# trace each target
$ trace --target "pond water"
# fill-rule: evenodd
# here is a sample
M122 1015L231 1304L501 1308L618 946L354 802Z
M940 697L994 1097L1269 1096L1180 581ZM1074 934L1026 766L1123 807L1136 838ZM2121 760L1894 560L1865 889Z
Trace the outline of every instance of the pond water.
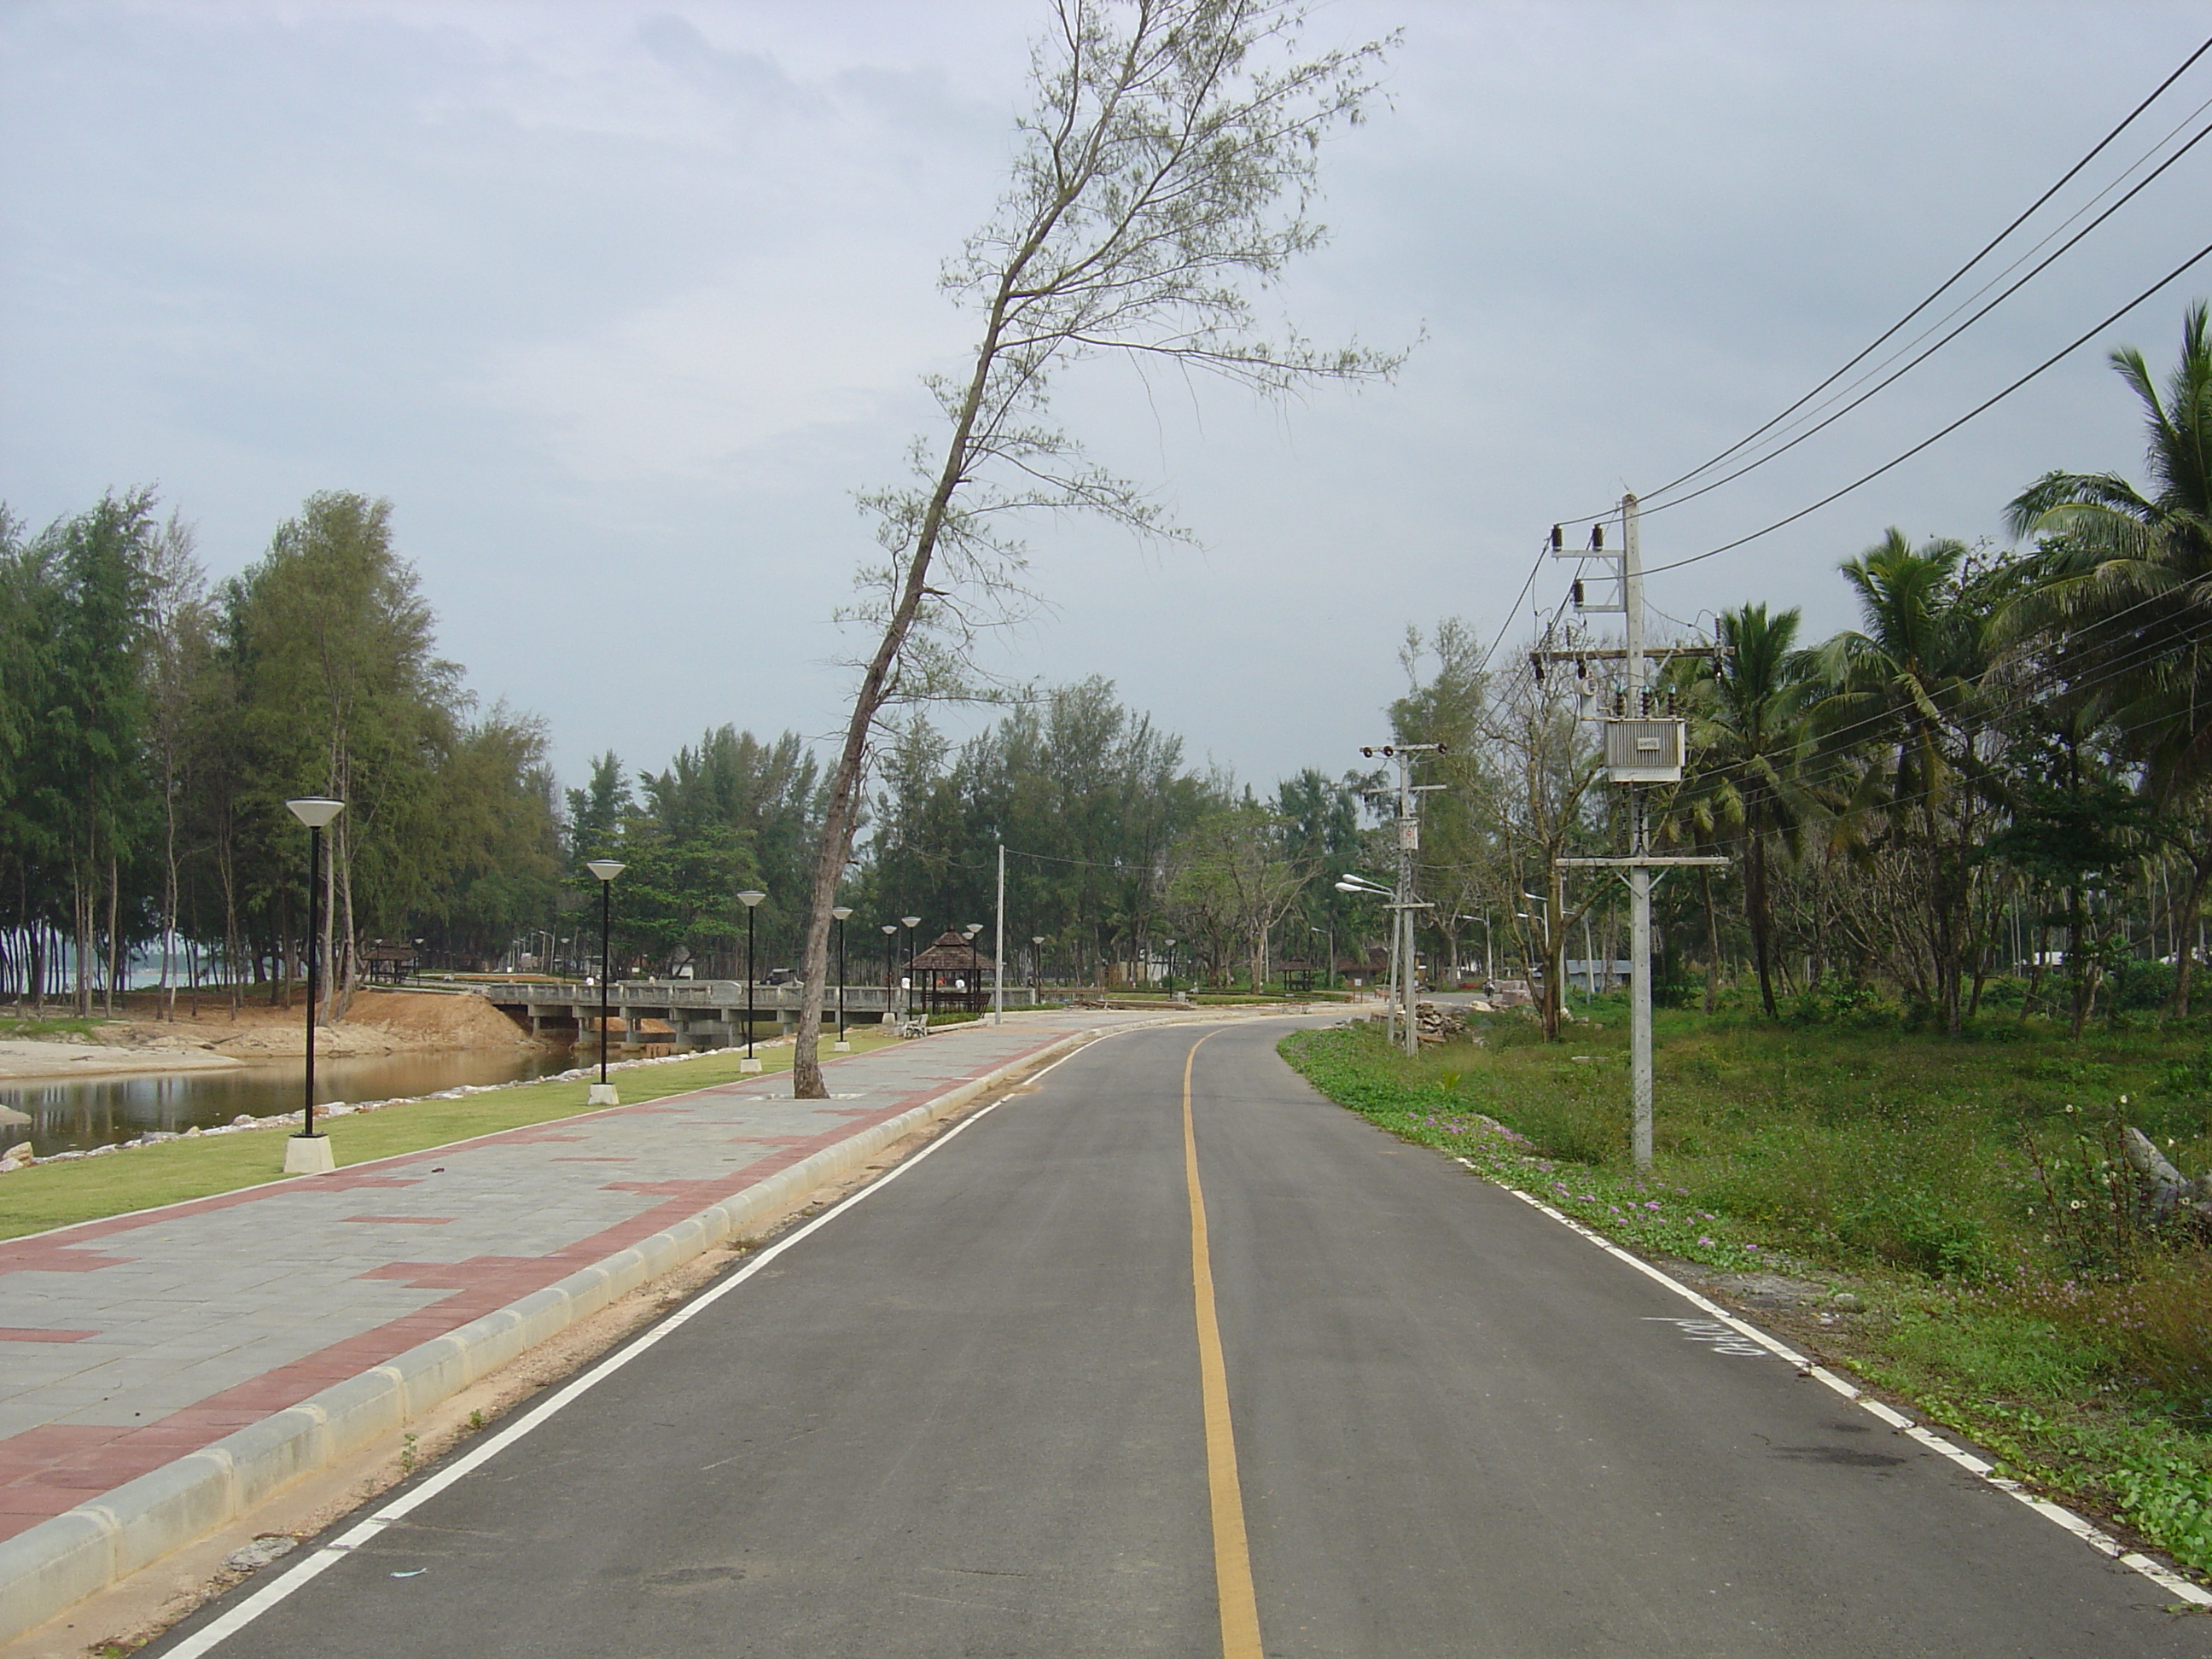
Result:
M32 1124L0 1128L0 1139L9 1145L28 1139L40 1156L131 1140L148 1130L176 1132L228 1123L240 1114L267 1117L301 1109L305 1074L304 1059L257 1061L237 1069L51 1079L0 1080L0 1103L31 1115ZM564 1049L532 1048L424 1053L317 1060L316 1092L318 1104L418 1097L460 1085L501 1083L551 1075L584 1062Z

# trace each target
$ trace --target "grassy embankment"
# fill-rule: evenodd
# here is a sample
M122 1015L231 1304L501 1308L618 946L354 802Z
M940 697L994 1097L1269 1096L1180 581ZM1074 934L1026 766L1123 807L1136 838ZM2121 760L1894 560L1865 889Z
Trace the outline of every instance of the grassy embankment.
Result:
M0 1041L50 1041L66 1038L82 1038L97 1041L98 1029L104 1022L98 1018L81 1018L71 1016L0 1018Z
M1891 1030L1779 1026L1662 1012L1656 1040L1657 1164L1643 1176L1627 1160L1626 1008L1599 1006L1601 1029L1578 1024L1556 1046L1518 1016L1487 1021L1481 1047L1457 1042L1407 1060L1364 1028L1296 1034L1283 1053L1323 1093L1404 1138L1469 1159L1483 1174L1537 1195L1639 1253L1729 1272L1771 1271L1849 1287L1864 1310L1831 1313L1809 1339L1822 1354L1993 1450L2011 1474L2127 1524L2177 1559L2212 1572L2212 1252L2148 1225L2132 1182L2113 1166L2120 1117L2151 1135L2187 1175L2212 1169L2212 1048L2204 1031L2093 1031L2081 1040L2008 1021L1959 1041Z
M276 1129L225 1135L191 1136L95 1158L39 1164L0 1177L0 1238L15 1237L58 1226L235 1190L280 1179L286 1135ZM586 1082L549 1080L450 1099L432 1097L381 1108L373 1112L318 1119L342 1168L474 1137L576 1115L585 1111ZM741 1050L719 1048L685 1061L617 1072L613 1077L624 1104L634 1104L738 1079ZM788 1070L792 1050L787 1044L758 1048L763 1074ZM897 1040L855 1029L852 1051L860 1054Z

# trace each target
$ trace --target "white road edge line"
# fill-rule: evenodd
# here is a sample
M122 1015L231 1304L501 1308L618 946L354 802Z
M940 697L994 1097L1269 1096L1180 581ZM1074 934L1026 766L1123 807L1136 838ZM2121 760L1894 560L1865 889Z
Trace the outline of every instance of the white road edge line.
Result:
M164 1659L199 1659L406 1515L469 1474L738 1287L774 1260L848 1209L890 1184L1004 1103L1004 1097L963 1118L915 1153L791 1233L758 1252L719 1285L693 1300L539 1404L510 1426L339 1536L208 1626L167 1650ZM1034 1082L1091 1044L1086 1042L1024 1081Z
M2212 1608L2212 1593L2181 1577L2165 1565L2138 1553L2126 1551L2118 1540L2068 1509L2033 1494L2016 1482L1996 1474L1993 1466L1866 1394L1648 1262L1626 1251L1588 1226L1528 1193L1497 1182L1507 1192L1672 1291L1883 1421L2020 1502L2106 1556L2120 1562L2185 1602ZM1472 1160L1457 1157L1454 1161L1479 1174Z

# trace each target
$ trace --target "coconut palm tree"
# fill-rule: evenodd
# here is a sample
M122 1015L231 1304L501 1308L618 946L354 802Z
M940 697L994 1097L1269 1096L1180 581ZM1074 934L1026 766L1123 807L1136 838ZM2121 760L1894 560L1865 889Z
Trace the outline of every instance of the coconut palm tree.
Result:
M2185 312L2180 357L2161 392L2139 349L2117 349L2110 360L2146 411L2148 491L2113 474L2048 473L2010 504L2012 532L2039 537L2038 582L1998 618L2002 638L2035 647L2057 687L2054 701L2087 712L2115 732L2120 749L2144 766L2144 789L2154 805L2168 812L2212 791L2212 347L2207 344L2207 306L2201 301ZM2193 868L2179 934L2191 933L2212 865L2212 853L2193 836L2184 848ZM2192 957L2181 951L2171 1011L2186 1012Z
M1851 823L1877 810L1887 817L1892 842L1926 860L1930 953L1936 1003L1948 1031L1959 1031L1963 1018L1961 988L1969 942L1969 888L1978 799L1987 780L1972 742L1984 723L1980 688L1990 662L1986 608L1969 591L1968 549L1959 541L1939 538L1915 548L1893 527L1881 543L1840 568L1857 594L1866 629L1838 634L1820 647L1817 661L1826 690L1811 711L1814 729L1829 758L1869 754L1875 763L1858 774L1844 820Z
M1743 835L1745 908L1763 1009L1771 1018L1778 1013L1772 984L1773 934L1769 874L1773 851L1793 845L1809 806L1801 773L1808 738L1806 715L1814 686L1806 656L1796 646L1802 615L1796 608L1771 615L1764 605L1749 605L1719 614L1717 631L1721 649L1711 680L1710 721L1702 728L1710 747L1702 766L1724 781L1737 799L1734 816Z
M2165 799L2212 773L2212 346L2207 346L2207 306L2199 301L2185 313L2182 354L2162 396L2139 349L2126 347L2112 354L2112 364L2140 400L2147 416L2148 495L2118 475L2047 474L2012 502L2008 517L2014 534L2040 537L2039 584L2007 610L2002 625L2007 638L2041 635L2068 700L2090 700L2118 727L2127 749L2147 764L2154 794Z

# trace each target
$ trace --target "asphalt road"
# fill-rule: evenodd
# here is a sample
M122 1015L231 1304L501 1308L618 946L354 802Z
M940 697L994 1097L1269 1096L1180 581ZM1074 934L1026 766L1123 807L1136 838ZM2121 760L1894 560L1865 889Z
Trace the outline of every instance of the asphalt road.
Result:
M1146 1030L1096 1043L799 1242L665 1339L212 1647L222 1659L661 1656L1313 1656L1644 1658L2191 1656L2212 1653L2212 1618L2166 1613L2159 1589L1765 1353L1699 1329L1696 1309L1513 1198L1319 1100L1274 1056L1276 1024ZM1211 1427L1185 1137L1187 1064L1206 1248L1227 1388ZM167 1653L294 1565L289 1560L147 1651ZM1224 1609L1248 1593L1259 1642Z

